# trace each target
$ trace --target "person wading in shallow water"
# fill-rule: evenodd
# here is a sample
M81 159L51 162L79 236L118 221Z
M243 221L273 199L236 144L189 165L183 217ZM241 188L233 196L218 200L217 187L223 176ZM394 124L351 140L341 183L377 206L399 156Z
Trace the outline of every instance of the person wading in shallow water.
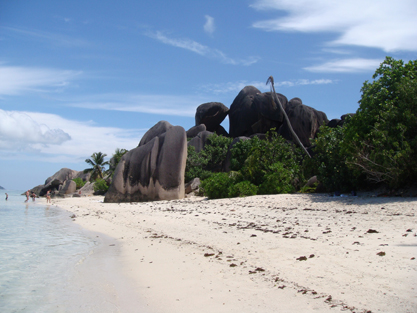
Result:
M9 194L5 193L6 197L5 199L7 202L8 199L8 195Z
M30 190L26 191L26 198L25 202L28 202L29 198L29 191Z
M51 203L51 201L50 190L48 190L46 195L47 201L47 203Z

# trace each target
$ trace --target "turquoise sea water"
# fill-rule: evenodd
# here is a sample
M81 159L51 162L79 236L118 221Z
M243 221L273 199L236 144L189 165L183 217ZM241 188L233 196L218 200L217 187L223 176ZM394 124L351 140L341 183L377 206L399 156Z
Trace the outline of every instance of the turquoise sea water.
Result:
M67 284L75 264L88 255L97 244L91 236L87 236L83 230L72 222L69 213L52 205L38 204L31 199L25 204L26 197L22 196L23 191L0 190L0 312L64 312L68 311L62 305L62 297L60 293ZM9 200L5 200L6 191L9 195Z

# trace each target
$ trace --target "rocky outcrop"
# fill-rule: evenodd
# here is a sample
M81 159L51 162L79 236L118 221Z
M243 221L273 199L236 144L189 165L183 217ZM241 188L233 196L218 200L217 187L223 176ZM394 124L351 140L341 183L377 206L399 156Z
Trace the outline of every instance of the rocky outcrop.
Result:
M67 180L62 186L59 191L59 196L64 196L70 195L74 193L75 193L76 189L76 183L72 180Z
M174 126L169 123L170 122L164 121L160 121L156 124L145 133L141 140L139 144L139 146L143 146L144 145L156 137L161 135L165 133L171 128Z
M304 146L309 148L311 145L310 139L315 138L320 126L325 125L329 122L325 113L318 111L311 107L304 105L300 98L291 99L285 109L291 124L295 132ZM288 140L295 142L289 129L284 123L283 126L279 129L278 133Z
M194 147L196 152L198 153L203 150L209 136L213 134L212 132L206 131L202 131L196 136L188 142L188 146L192 146Z
M196 112L195 119L196 125L204 124L208 131L217 133L223 135L228 134L220 125L228 114L229 110L223 103L217 102L210 102L208 103L204 103L197 107Z
M252 125L256 123L258 119L258 115L256 110L253 104L253 100L256 95L261 93L258 89L252 86L245 86L239 93L234 100L230 108L229 113L229 135L234 138L241 136L249 136L253 134Z
M144 135L139 146L131 150L123 156L116 169L109 189L105 196L104 202L131 202L178 199L184 198L184 177L187 154L187 140L185 130L179 126L173 126L166 122L160 122L153 127ZM165 128L167 132L162 132Z
M187 138L192 138L196 137L199 133L207 130L205 125L204 124L200 124L200 125L195 126L191 128L186 132Z
M39 193L39 196L45 196L48 190L55 191L59 191L63 187L62 186L66 181L71 180L77 177L80 173L80 172L67 168L63 168L57 172L52 176L46 179L44 186Z
M252 86L245 86L240 92L233 102L229 112L229 122L230 124L229 135L234 138L242 136L250 136L256 133L265 133L272 128L278 129L283 124L284 118L283 114L279 107L278 100L277 98L272 101L272 96L270 92L262 93L256 88ZM284 109L286 108L288 101L286 97L281 94L276 94Z
M193 192L198 191L199 187L201 183L199 178L194 178L189 182L185 184L185 194L189 194Z

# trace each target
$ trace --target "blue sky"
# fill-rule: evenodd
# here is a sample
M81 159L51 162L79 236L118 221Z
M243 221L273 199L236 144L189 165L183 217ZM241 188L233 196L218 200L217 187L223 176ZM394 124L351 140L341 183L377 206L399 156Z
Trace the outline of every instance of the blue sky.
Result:
M80 0L21 1L0 1L0 185L9 189L27 189L37 185L64 166L78 171L88 167L84 160L98 150L111 156L116 148L132 149L137 146L143 134L161 119L188 129L194 125L195 110L201 103L217 101L229 107L240 90L247 85L254 85L262 91L270 90L264 83L271 74L274 78L276 90L289 98L298 97L306 104L326 113L329 120L357 110L363 81L372 79L372 74L386 56L407 60L415 60L417 51L417 2L413 0L352 0L343 2L330 0L258 0L198 1L185 0L169 1L110 1ZM228 131L228 120L222 124Z

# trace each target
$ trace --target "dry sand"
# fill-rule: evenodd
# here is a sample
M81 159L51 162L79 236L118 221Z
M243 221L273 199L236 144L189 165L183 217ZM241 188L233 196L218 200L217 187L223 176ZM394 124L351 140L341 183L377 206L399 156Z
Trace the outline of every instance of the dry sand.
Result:
M137 296L150 313L199 312L266 312L417 312L417 198L351 197L332 197L322 194L305 195L295 194L212 200L195 197L181 200L140 203L107 204L102 202L103 197L68 198L52 200L54 204L75 214L74 221L86 229L105 234L113 238L111 244L108 239L101 244L106 250L117 249L118 265L132 283L129 287L129 298ZM143 312L142 308L132 309L132 304L117 303L118 312Z

